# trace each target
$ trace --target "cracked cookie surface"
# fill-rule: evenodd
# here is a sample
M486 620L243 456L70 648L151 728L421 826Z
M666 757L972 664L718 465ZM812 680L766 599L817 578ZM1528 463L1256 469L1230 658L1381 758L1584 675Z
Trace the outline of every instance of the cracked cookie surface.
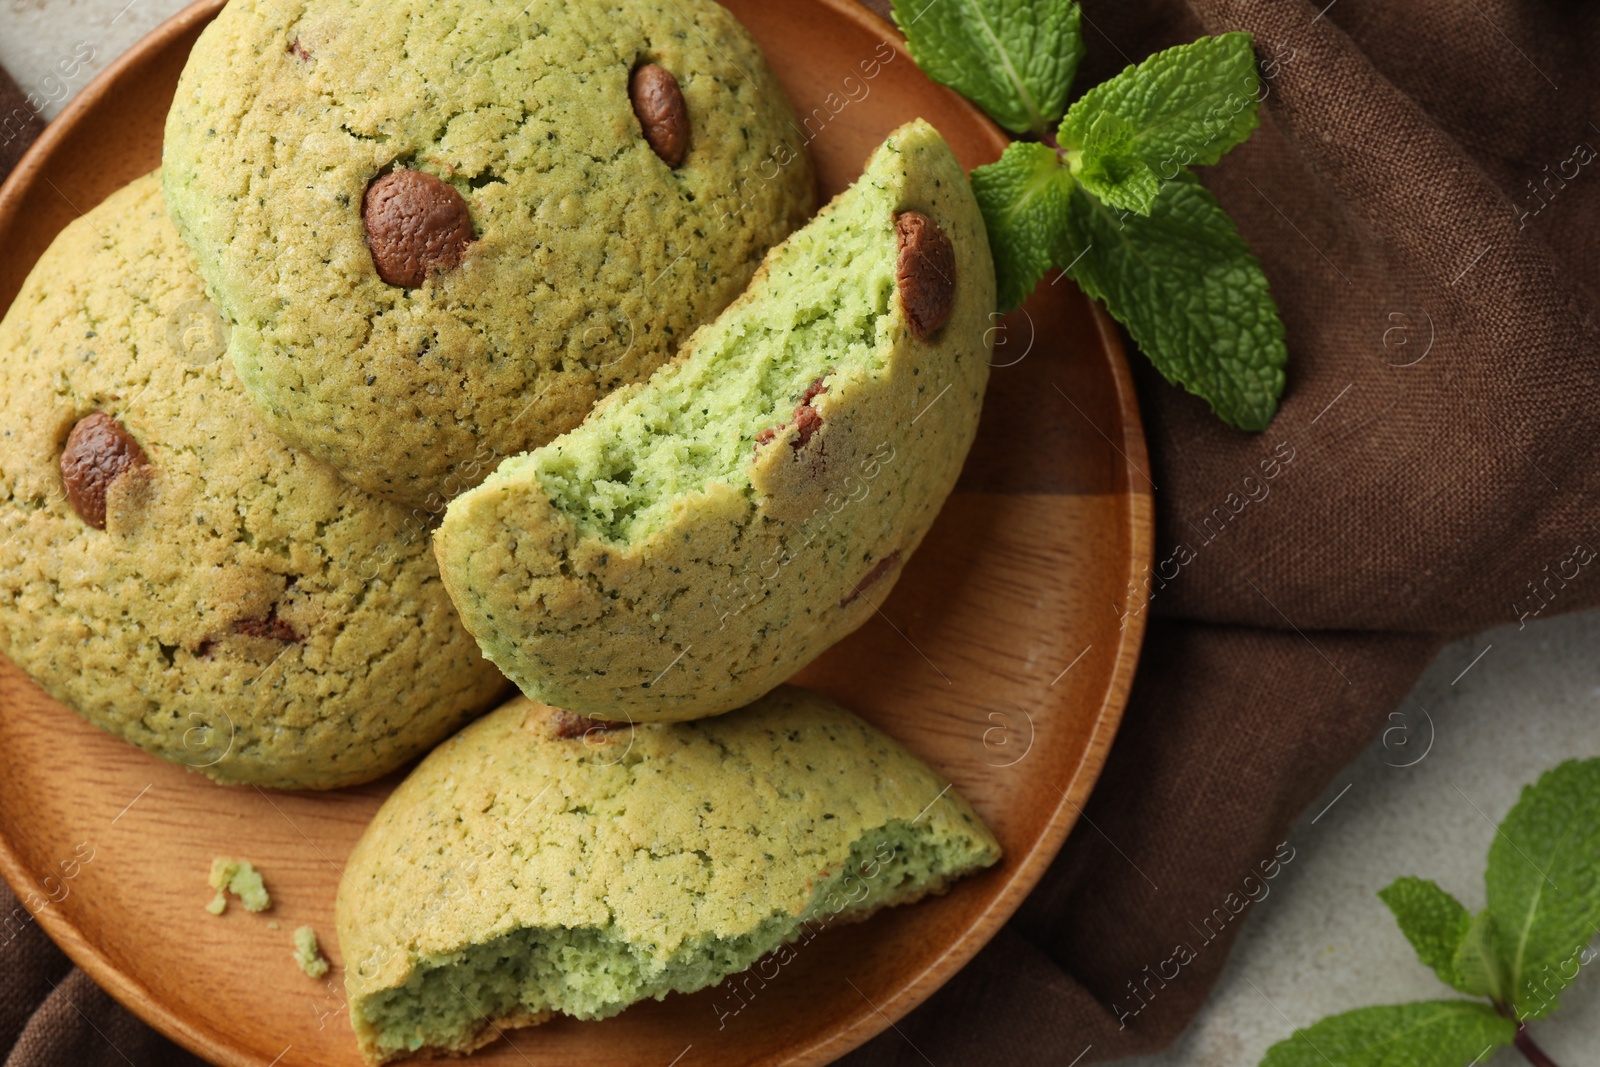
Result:
M439 580L422 515L354 488L323 462L291 449L266 428L223 353L224 329L165 211L157 175L137 180L64 230L33 270L0 326L0 648L44 688L97 725L157 755L224 781L288 788L330 788L376 778L425 750L496 699L505 683L459 623ZM103 488L99 529L77 511L62 477L61 456L75 425L112 421L139 449L142 462L117 472Z
M431 0L233 0L201 35L182 78L165 128L164 167L167 201L210 289L233 326L230 356L272 428L371 491L433 510L482 479L501 458L537 446L577 424L598 397L649 374L745 287L764 253L811 213L815 182L802 134L764 58L731 14L709 0L633 0L605 5L536 0L530 4ZM472 233L451 231L447 242L406 229L420 218L363 220L368 191L389 174L417 171L460 195ZM678 98L637 116L629 80L653 66L671 75ZM456 228L460 218L440 218L428 224Z

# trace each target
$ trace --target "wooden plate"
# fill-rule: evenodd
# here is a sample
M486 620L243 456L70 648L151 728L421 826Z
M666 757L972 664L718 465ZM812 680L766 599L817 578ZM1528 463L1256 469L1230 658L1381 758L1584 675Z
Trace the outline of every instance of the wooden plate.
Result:
M980 435L957 492L878 617L799 676L874 721L948 776L992 825L1005 847L1004 864L936 899L817 937L773 978L747 977L701 993L641 1005L603 1023L560 1021L513 1035L477 1055L482 1064L821 1064L886 1028L956 972L1015 910L1058 850L1099 772L1125 703L1143 630L1143 582L1152 551L1150 482L1135 397L1114 328L1071 284L1051 284L996 327L998 347ZM395 779L330 795L223 788L102 734L0 660L0 870L35 918L82 968L143 1018L198 1054L227 1065L357 1064L337 967L325 981L308 980L291 961L290 930L314 925L337 965L332 916L336 882L347 853ZM921 76L890 27L847 0L740 0L728 3L764 46L810 137L825 196L844 188L888 130L919 113L940 128L968 168L994 159L1004 136L964 101ZM53 123L0 193L0 307L8 306L33 263L65 224L159 162L162 123L188 49L221 2L205 0L166 23L103 73ZM269 914L208 916L206 874L213 855L247 856L265 871L275 904Z

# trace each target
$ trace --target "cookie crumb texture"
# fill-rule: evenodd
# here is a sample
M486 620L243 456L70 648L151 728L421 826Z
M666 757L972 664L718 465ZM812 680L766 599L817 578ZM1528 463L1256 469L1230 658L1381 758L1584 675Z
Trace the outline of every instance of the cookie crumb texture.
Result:
M264 911L271 907L270 896L265 887L262 875L249 861L218 857L213 859L208 879L209 885L216 891L214 898L205 906L211 914L220 916L226 911L228 893L235 895L248 912L257 913Z
M266 428L221 351L222 326L165 211L157 175L135 182L65 229L38 263L0 326L0 649L55 697L114 735L220 781L292 788L331 788L376 778L424 751L503 693L503 679L481 656L447 600L427 540L426 517L355 489L324 463L287 447ZM103 531L75 510L60 464L70 433L97 412L138 444L141 459L105 484Z
M931 770L882 733L817 694L784 686L747 709L703 722L641 726L589 740L556 736L548 708L520 698L474 724L432 753L388 799L351 855L335 906L351 1020L369 1064L420 1054L464 1053L495 1039L502 1029L545 1021L554 1013L599 1020L637 1001L705 988L776 950L793 953L830 924L859 920L882 907L912 902L1000 859L999 845L968 803Z
M590 718L639 722L684 720L727 712L767 692L876 613L952 490L974 436L987 380L995 289L987 235L964 172L939 133L921 120L900 128L874 154L860 180L770 254L748 291L648 381L602 400L585 424L537 451L505 461L484 484L452 502L435 540L444 578L467 626L485 651L528 696ZM925 269L945 287L930 296ZM903 235L914 212L915 240Z
M314 928L307 926L300 926L292 934L294 949L293 957L297 965L310 978L320 978L326 975L331 967L328 960L323 957Z
M603 5L551 0L491 5L463 0L232 0L202 35L184 72L167 123L163 162L168 205L232 328L231 355L247 388L279 435L325 459L370 491L434 511L484 477L502 458L536 447L577 424L601 395L647 376L745 287L765 252L809 216L814 204L814 174L790 107L752 39L728 12L709 0L629 0ZM425 174L458 193L470 217L471 239L452 223L440 260L419 270L391 231L369 233L362 212L372 183L399 169ZM631 79L652 65L643 118L636 114Z

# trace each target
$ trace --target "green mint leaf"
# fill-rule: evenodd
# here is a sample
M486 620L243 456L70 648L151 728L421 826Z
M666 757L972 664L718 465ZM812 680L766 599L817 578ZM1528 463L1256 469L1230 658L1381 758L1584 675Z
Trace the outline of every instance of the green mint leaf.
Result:
M1005 313L1020 305L1052 262L1058 236L1067 226L1073 179L1052 148L1038 143L1012 143L997 162L976 168L971 174L972 187L986 223L995 264L998 308Z
M1465 907L1433 881L1403 876L1377 894L1388 907L1421 961L1435 972L1442 981L1466 992L1457 982L1453 960L1473 920Z
M1064 111L1067 93L1083 54L1078 4L1067 0L893 0L893 12L918 66L932 79L949 86L980 106L994 120L1011 131L1043 136Z
M1102 301L1167 379L1209 402L1218 417L1240 429L1260 431L1271 421L1284 386L1287 357L1283 328L1261 267L1216 199L1187 172L1164 184L1148 216L1115 212L1077 186L1071 198L1071 221L1056 259L1089 295Z
M1509 987L1506 964L1500 954L1495 922L1491 912L1485 909L1472 918L1452 961L1457 988L1470 995L1486 996L1496 1004L1507 1003Z
M1501 955L1507 963L1510 1001L1519 1018L1541 1018L1555 1009L1561 993L1577 974L1586 948L1600 928L1600 759L1560 763L1524 791L1501 825L1489 852L1486 880L1488 909L1494 914Z
M1082 149L1072 153L1072 171L1077 180L1101 201L1113 207L1148 216L1162 184L1153 169L1132 151L1134 129L1110 112L1099 114L1090 127Z
M1458 1067L1481 1062L1486 1051L1513 1042L1516 1024L1496 1014L1488 1005L1462 1000L1445 1000L1364 1008L1329 1017L1271 1047L1259 1067Z
M1067 149L1081 149L1088 143L1095 120L1102 114L1112 114L1134 129L1130 149L1164 180L1173 180L1185 166L1215 164L1226 151L1245 140L1258 123L1259 80L1249 34L1236 32L1205 38L1160 52L1089 90L1073 104L1057 134L1057 141Z

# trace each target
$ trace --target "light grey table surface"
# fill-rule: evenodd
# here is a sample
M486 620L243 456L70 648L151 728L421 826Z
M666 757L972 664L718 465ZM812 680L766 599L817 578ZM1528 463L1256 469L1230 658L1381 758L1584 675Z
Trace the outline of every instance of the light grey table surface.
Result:
M1176 1045L1159 1055L1123 1061L1130 1067L1251 1067L1271 1044L1324 1015L1364 1005L1452 995L1414 956L1374 893L1401 874L1431 877L1474 909L1483 905L1482 866L1495 829L1523 786L1564 758L1600 756L1600 611L1499 629L1447 648L1410 696L1392 726L1310 809L1288 837L1296 855L1256 905L1209 1004ZM0 61L24 89L39 95L47 118L121 51L186 4L180 0L0 0ZM1536 1026L1537 1039L1565 1067L1600 1065L1600 976L1583 975L1557 1017ZM1504 1051L1486 1063L1492 1067L1524 1063L1515 1053ZM1161 1011L1159 991L1143 1011Z

